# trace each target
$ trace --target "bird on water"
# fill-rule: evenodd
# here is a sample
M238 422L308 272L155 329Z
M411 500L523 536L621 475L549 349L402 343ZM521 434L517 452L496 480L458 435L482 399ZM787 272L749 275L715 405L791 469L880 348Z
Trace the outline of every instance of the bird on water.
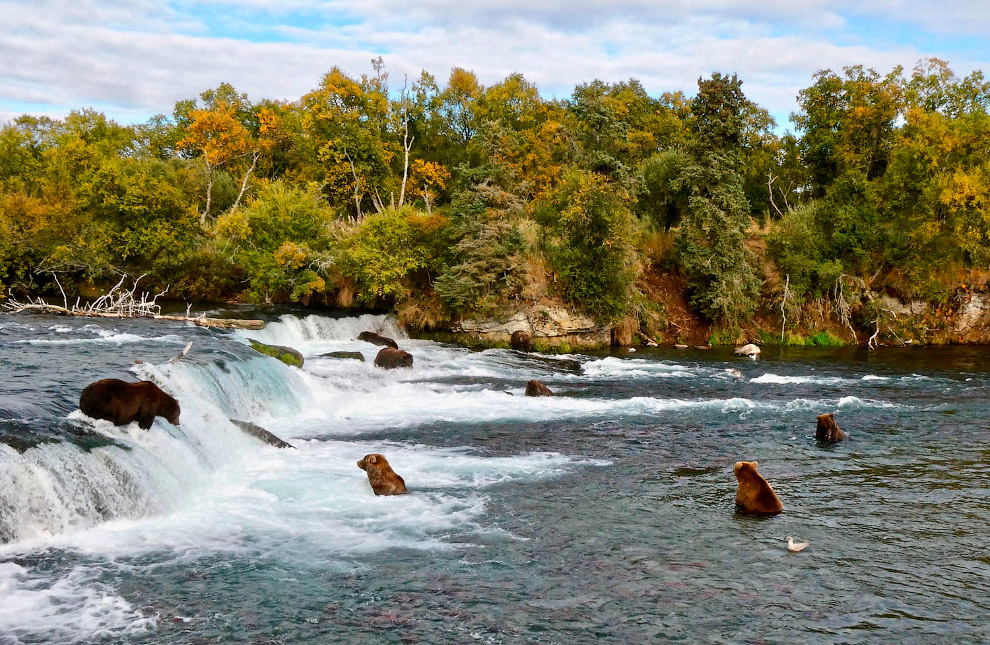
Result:
M809 546L810 542L794 542L793 537L789 536L787 538L788 544L788 548L789 552L797 553L803 550L808 546Z

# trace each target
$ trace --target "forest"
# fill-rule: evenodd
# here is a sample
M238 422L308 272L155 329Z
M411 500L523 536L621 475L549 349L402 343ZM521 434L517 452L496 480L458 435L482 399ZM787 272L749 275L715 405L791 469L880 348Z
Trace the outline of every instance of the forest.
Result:
M486 88L471 71L455 67L443 83L425 71L416 80L392 78L379 57L359 79L333 68L298 101L252 100L225 83L139 125L121 125L88 108L60 119L22 115L0 131L0 299L30 295L91 297L128 274L172 298L195 302L288 303L393 312L410 328L440 329L455 319L489 317L540 302L560 302L609 325L626 321L653 339L670 332L668 303L656 286L673 284L694 315L727 341L762 330L764 340L838 339L839 329L869 330L896 316L881 305L881 295L929 305L931 330L966 294L986 290L990 274L990 84L979 70L961 79L939 58L883 73L857 66L818 71L799 94L790 125L775 123L768 111L748 100L736 74L700 78L695 96L672 91L653 98L638 81L582 83L565 99L547 99L520 73Z

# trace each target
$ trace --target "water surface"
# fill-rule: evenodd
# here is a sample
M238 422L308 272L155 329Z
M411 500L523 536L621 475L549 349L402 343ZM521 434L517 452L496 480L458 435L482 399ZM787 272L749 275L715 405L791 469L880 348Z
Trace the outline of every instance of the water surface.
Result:
M737 642L985 642L990 639L990 560L986 538L990 515L987 406L990 368L984 348L766 350L755 362L720 349L553 356L494 350L482 352L407 338L385 317L333 318L287 314L259 332L225 332L160 321L100 321L21 315L0 318L0 643L418 642L557 643ZM78 412L78 393L88 382L105 377L154 380L183 404L180 428L158 419L149 432L90 419ZM733 463L754 459L784 502L784 514L759 520L735 514ZM355 462L370 451L384 453L411 490L409 496L376 498ZM413 370L379 371L371 362L378 348L355 339L365 328L391 335L416 358ZM298 348L307 358L300 372L247 348L247 337ZM815 444L815 416L829 411L850 438L832 447ZM230 418L256 422L297 447L279 451L242 434ZM541 378L558 396L527 399L522 392L528 379ZM362 351L365 363L319 357L336 350ZM787 535L812 542L800 555L786 552ZM191 340L189 357L168 362Z

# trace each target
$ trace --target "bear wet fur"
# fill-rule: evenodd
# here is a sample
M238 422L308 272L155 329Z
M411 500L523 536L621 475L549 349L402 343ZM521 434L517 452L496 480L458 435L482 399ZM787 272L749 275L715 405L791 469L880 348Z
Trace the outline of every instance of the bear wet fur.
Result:
M161 416L174 425L179 425L180 407L177 400L163 391L154 383L150 381L131 383L118 379L102 379L89 385L82 391L79 402L80 410L89 417L111 421L116 425L125 425L137 420L140 427L146 430L150 428L156 416Z
M736 507L740 512L756 515L774 515L783 511L782 503L770 485L757 471L758 462L738 461L734 467L734 473L739 483L736 498Z
M389 347L383 347L378 353L374 361L374 365L383 369L406 368L413 368L413 356L409 353L403 350L396 349Z
M407 490L403 478L393 471L387 459L382 454L369 454L357 462L358 467L366 471L371 486L376 496L406 494Z
M364 331L358 335L357 339L362 341L371 343L376 345L390 347L394 349L398 349L397 343L392 339L376 333L368 331Z
M832 414L823 414L817 416L816 440L820 442L833 443L841 441L846 438L846 434L839 428L835 422Z
M526 387L525 396L535 397L542 396L553 396L553 392L540 380L529 380Z

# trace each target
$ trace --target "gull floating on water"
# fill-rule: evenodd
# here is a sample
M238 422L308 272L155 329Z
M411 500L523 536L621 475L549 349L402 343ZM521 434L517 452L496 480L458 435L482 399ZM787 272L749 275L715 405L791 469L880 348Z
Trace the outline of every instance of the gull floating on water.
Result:
M809 546L810 542L804 542L794 543L792 536L787 537L789 551L795 553L799 552L803 550L808 546Z

